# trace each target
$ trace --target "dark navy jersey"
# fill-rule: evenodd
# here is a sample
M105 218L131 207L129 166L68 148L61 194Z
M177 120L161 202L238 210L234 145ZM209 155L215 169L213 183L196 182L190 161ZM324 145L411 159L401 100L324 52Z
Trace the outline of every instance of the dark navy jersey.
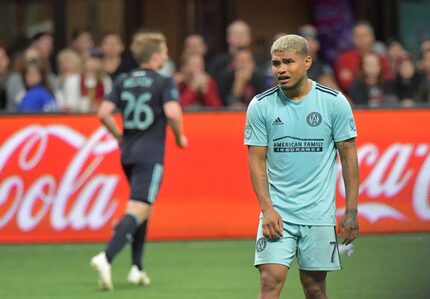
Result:
M167 120L162 106L169 101L178 101L179 95L176 82L172 78L163 76L150 69L136 69L127 74L119 75L115 81L114 86L111 93L106 96L106 100L110 101L116 105L120 110L122 115L123 129L123 140L121 144L121 160L123 164L144 163L162 163L164 159L166 128Z

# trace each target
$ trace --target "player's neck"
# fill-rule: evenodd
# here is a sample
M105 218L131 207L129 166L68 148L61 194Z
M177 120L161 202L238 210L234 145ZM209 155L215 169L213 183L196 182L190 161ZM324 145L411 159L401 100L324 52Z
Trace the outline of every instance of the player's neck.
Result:
M160 68L159 64L153 61L148 61L150 62L147 62L140 64L140 68L151 69L155 71L159 70Z
M296 88L282 91L284 92L284 93L290 100L295 101L299 101L303 99L311 90L312 88L312 84L310 80L306 77L298 84L297 84Z

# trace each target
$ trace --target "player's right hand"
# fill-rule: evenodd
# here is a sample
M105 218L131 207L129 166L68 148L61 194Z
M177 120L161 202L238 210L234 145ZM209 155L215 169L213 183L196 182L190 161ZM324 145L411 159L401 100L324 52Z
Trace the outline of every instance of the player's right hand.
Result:
M281 238L283 233L283 222L281 216L272 208L265 211L263 211L263 219L262 228L263 234L267 239L272 240L277 240Z
M188 145L188 140L186 136L184 135L180 135L179 138L176 138L176 143L178 147L183 148L187 147Z

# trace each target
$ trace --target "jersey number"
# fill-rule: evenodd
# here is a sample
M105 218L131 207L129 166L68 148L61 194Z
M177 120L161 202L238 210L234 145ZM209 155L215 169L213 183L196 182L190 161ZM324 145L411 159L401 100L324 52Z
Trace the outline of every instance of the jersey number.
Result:
M142 94L137 97L130 92L125 91L121 93L121 99L127 101L124 111L124 127L127 129L135 129L144 130L148 128L154 121L154 113L151 107L147 103L151 98L151 94L146 92Z

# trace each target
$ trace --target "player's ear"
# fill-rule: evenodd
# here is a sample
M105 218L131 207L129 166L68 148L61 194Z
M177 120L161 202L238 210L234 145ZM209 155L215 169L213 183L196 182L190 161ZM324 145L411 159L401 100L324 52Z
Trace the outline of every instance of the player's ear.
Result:
M305 65L307 70L311 67L312 63L312 58L311 56L307 56L305 59Z

